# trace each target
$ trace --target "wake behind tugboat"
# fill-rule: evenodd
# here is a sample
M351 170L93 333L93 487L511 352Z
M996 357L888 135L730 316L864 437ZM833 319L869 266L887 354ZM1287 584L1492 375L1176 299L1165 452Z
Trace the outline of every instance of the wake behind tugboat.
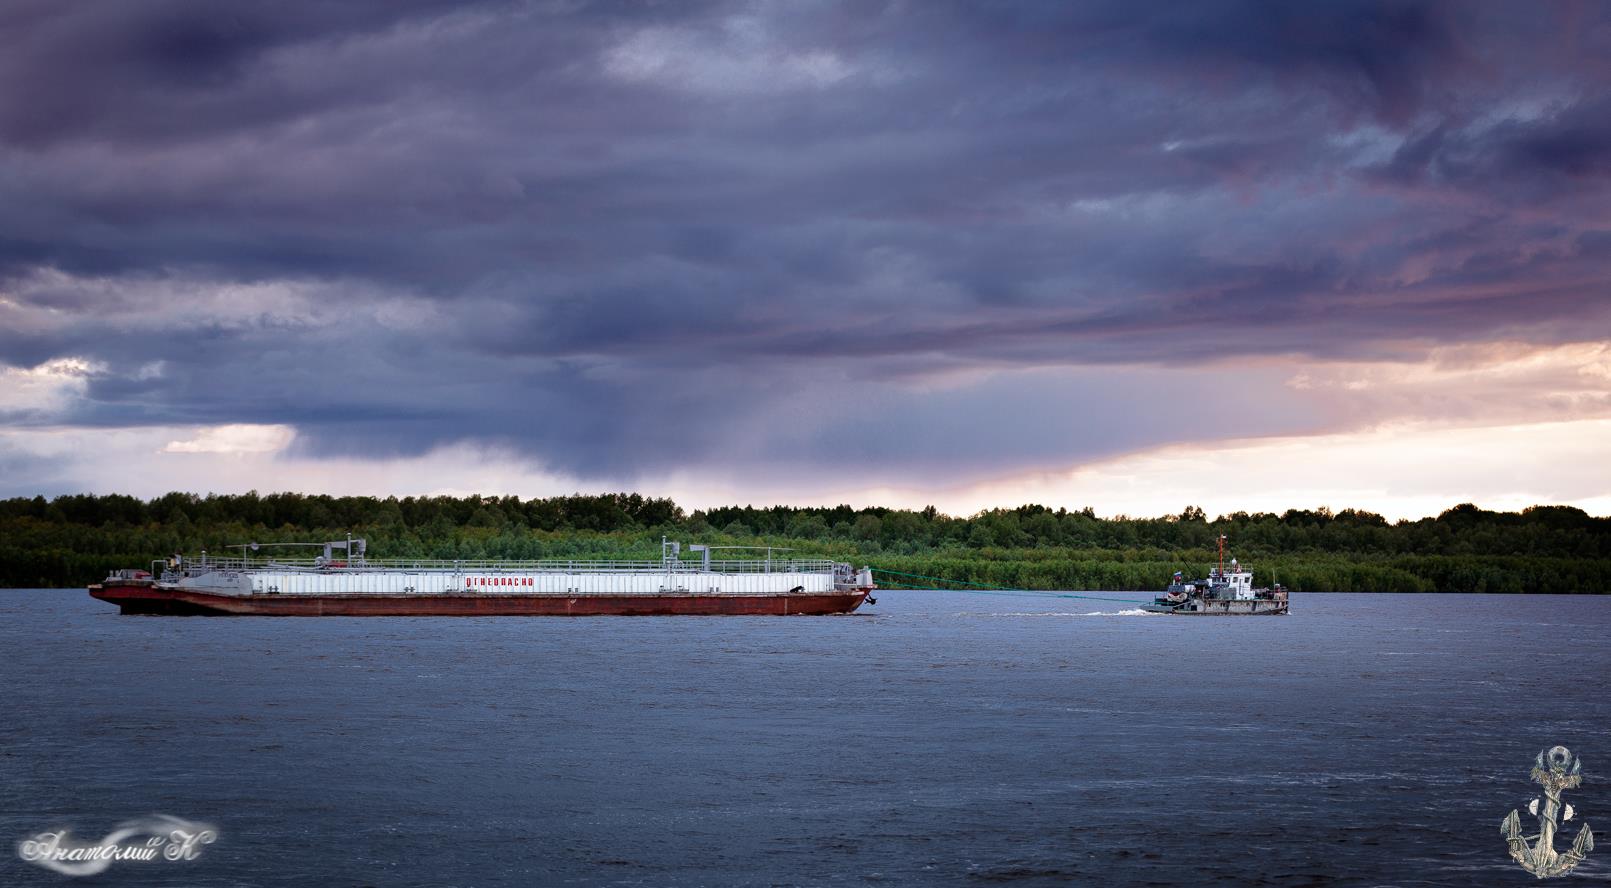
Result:
M1142 607L1146 612L1174 615L1218 616L1233 615L1285 615L1289 613L1288 591L1278 583L1268 588L1252 588L1252 571L1245 569L1233 558L1228 572L1225 566L1225 549L1226 535L1219 536L1219 561L1217 567L1211 568L1207 579L1186 581L1178 571L1165 595Z
M774 560L770 548L765 559L711 560L712 549L749 547L689 547L703 556L697 561L682 561L680 543L663 540L660 561L434 561L366 559L364 539L321 543L323 555L303 560L247 557L189 560L178 557L145 570L121 570L88 589L93 597L119 605L123 614L316 616L533 615L823 615L856 611L875 587L870 570L828 560Z

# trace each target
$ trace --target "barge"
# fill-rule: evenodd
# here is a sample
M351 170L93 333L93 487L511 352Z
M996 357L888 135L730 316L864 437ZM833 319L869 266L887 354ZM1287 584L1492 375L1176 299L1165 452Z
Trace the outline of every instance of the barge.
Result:
M119 570L87 590L94 597L117 605L124 615L375 616L816 615L851 613L867 601L875 587L870 569L830 560L775 560L771 548L764 559L712 559L712 550L737 547L689 546L698 559L683 559L681 544L664 540L659 561L440 561L368 559L363 538L321 543L323 554L310 559L258 558L258 544L248 544L240 557L188 559L180 556L153 564L151 570Z
M1150 613L1191 616L1284 615L1289 613L1289 592L1279 584L1266 588L1253 588L1252 572L1232 558L1227 571L1225 561L1225 535L1218 538L1219 561L1217 566L1210 568L1207 579L1186 580L1179 571L1164 594L1141 608Z

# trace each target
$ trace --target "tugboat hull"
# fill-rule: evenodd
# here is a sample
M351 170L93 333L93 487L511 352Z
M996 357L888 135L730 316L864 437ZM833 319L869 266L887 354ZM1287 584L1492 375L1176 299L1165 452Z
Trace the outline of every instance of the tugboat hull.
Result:
M1142 605L1142 609L1151 613L1186 616L1278 615L1286 615L1288 611L1288 602L1284 600L1197 600L1174 606L1159 604Z

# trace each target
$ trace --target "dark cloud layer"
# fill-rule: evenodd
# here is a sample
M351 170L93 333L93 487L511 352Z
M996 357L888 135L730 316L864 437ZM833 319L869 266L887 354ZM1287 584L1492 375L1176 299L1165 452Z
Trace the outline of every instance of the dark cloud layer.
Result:
M874 412L921 437L931 468L988 471L1191 437L1178 423L1135 422L1130 436L1045 420L1046 391L1019 400L978 374L1045 367L1098 367L1112 399L1064 398L1071 410L1186 409L1205 395L1195 384L1113 383L1113 367L1213 365L1253 351L1335 360L1404 356L1428 345L1509 339L1545 344L1607 338L1611 271L1611 13L1600 4L1334 2L1060 3L210 3L10 3L0 17L0 361L20 368L71 355L101 367L61 422L110 426L186 422L291 423L313 453L412 453L464 438L515 446L559 470L602 479L700 462L828 464L847 452L882 466L903 463L871 416L828 422L839 411ZM990 450L991 433L954 417L981 408L999 425L1017 408L1047 444ZM1287 432L1317 419L1291 404L1261 416L1249 434ZM962 373L977 380L963 395L936 397L924 385Z

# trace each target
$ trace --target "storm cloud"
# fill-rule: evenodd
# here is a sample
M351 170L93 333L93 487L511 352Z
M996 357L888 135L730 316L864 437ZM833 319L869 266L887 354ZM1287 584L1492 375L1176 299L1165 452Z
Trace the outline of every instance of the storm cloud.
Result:
M1547 350L1611 335L1611 11L1599 4L1332 2L1061 3L169 2L13 2L0 12L0 365L21 373L77 361L54 401L0 399L0 422L17 429L252 424L294 427L300 456L409 456L464 443L504 448L579 482L623 483L669 471L858 472L873 480L984 477L1212 438L1328 433L1390 417L1319 401L1288 384L1297 367L1425 359L1436 350L1497 341ZM1210 405L1239 404L1233 429Z

